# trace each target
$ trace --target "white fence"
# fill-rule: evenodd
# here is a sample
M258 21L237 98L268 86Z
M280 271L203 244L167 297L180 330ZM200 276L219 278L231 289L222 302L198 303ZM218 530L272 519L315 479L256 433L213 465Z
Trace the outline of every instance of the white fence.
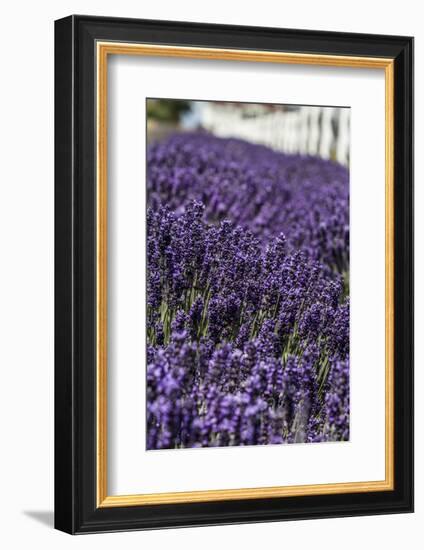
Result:
M326 159L332 159L347 166L349 162L350 130L350 109L333 107L309 107L303 106L294 110L254 111L254 109L247 111L231 104L227 105L220 103L206 102L201 105L198 115L202 126L216 135L222 137L235 137L266 145L274 149L290 153L298 153L316 155Z

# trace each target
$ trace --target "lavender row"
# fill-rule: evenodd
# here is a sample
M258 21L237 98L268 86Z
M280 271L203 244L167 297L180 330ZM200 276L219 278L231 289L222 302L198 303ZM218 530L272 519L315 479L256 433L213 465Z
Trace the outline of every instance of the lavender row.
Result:
M148 386L148 426L147 449L182 448L333 441L340 441L349 439L349 426L348 361L334 358L327 359L325 363L331 374L324 378L317 348L312 345L299 356L289 355L280 360L267 353L259 338L249 342L240 349L228 342L215 348L208 342L192 342L186 331L172 333L171 343L165 347L149 347Z
M328 276L327 271L304 250L294 251L282 234L272 238L266 244L251 231L224 220L216 224L205 223L207 208L202 202L188 201L182 210L172 211L169 206L158 206L156 210L149 208L147 232L148 288L148 449L344 440L349 438L349 306L341 275Z
M233 139L222 139L206 134L177 134L163 142L150 146L147 154L149 205L155 210L165 203L179 216L192 199L205 203L205 219L210 223L215 224L227 219L244 229L248 229L263 244L283 232L286 237L290 250L301 250L312 260L319 261L331 272L347 274L349 269L349 174L347 169L333 162L307 156L282 154L265 147Z

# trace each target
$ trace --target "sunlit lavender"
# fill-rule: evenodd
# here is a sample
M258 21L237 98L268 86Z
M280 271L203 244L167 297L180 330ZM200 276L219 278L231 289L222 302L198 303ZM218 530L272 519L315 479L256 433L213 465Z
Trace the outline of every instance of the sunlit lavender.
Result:
M147 259L147 449L160 449L344 441L349 439L349 175L347 169L333 162L313 157L286 154L239 140L217 138L204 133L181 133L149 146L147 157L148 172Z

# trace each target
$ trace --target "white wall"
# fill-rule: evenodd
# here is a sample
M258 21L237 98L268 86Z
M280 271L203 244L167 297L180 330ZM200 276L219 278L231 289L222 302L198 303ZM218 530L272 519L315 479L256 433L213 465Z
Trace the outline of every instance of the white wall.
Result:
M423 382L423 287L418 283L424 279L423 215L416 215L416 328L417 339L416 362L416 437L416 514L409 515L173 530L168 531L73 537L51 530L53 457L53 83L53 20L72 13L151 18L360 32L416 35L416 203L418 209L423 203L424 164L420 152L424 147L423 111L424 83L424 29L418 2L413 0L376 2L356 0L343 6L339 2L304 0L296 2L276 2L272 0L251 3L216 0L210 3L193 0L146 2L100 0L25 2L16 0L4 5L2 11L0 81L0 149L2 153L0 164L0 361L2 376L0 384L0 541L4 548L114 548L116 544L123 548L231 548L233 544L246 549L261 546L325 549L349 549L381 547L387 550L401 547L411 549L422 548L424 513L424 402L421 397Z

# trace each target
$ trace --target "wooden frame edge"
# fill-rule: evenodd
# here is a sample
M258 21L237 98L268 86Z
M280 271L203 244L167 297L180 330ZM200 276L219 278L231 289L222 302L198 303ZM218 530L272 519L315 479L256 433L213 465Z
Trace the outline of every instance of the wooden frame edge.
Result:
M97 362L96 373L97 378L96 393L97 404L96 441L96 504L98 508L220 501L231 500L289 497L382 491L391 491L395 489L394 478L394 59L386 58L328 55L178 46L171 46L134 43L96 41L97 74L96 109L97 115L96 128L97 174L96 178L97 194L96 212L97 216L97 255L96 260L97 282L97 306L96 310L97 326L96 355ZM386 354L385 399L386 403L385 460L385 480L378 481L322 484L223 490L217 490L108 496L107 491L107 59L109 54L122 55L142 55L204 59L217 59L326 66L385 69L385 188L385 215L386 219L385 240L385 323L386 337L385 350Z
M97 280L96 293L96 314L97 330L96 353L96 381L96 454L97 462L96 495L97 507L103 502L107 495L107 50L97 47L97 89L96 93L97 103L96 107L97 119L96 130L97 160L96 185L97 189L96 212L97 217L96 230L96 244L97 248L96 263Z

